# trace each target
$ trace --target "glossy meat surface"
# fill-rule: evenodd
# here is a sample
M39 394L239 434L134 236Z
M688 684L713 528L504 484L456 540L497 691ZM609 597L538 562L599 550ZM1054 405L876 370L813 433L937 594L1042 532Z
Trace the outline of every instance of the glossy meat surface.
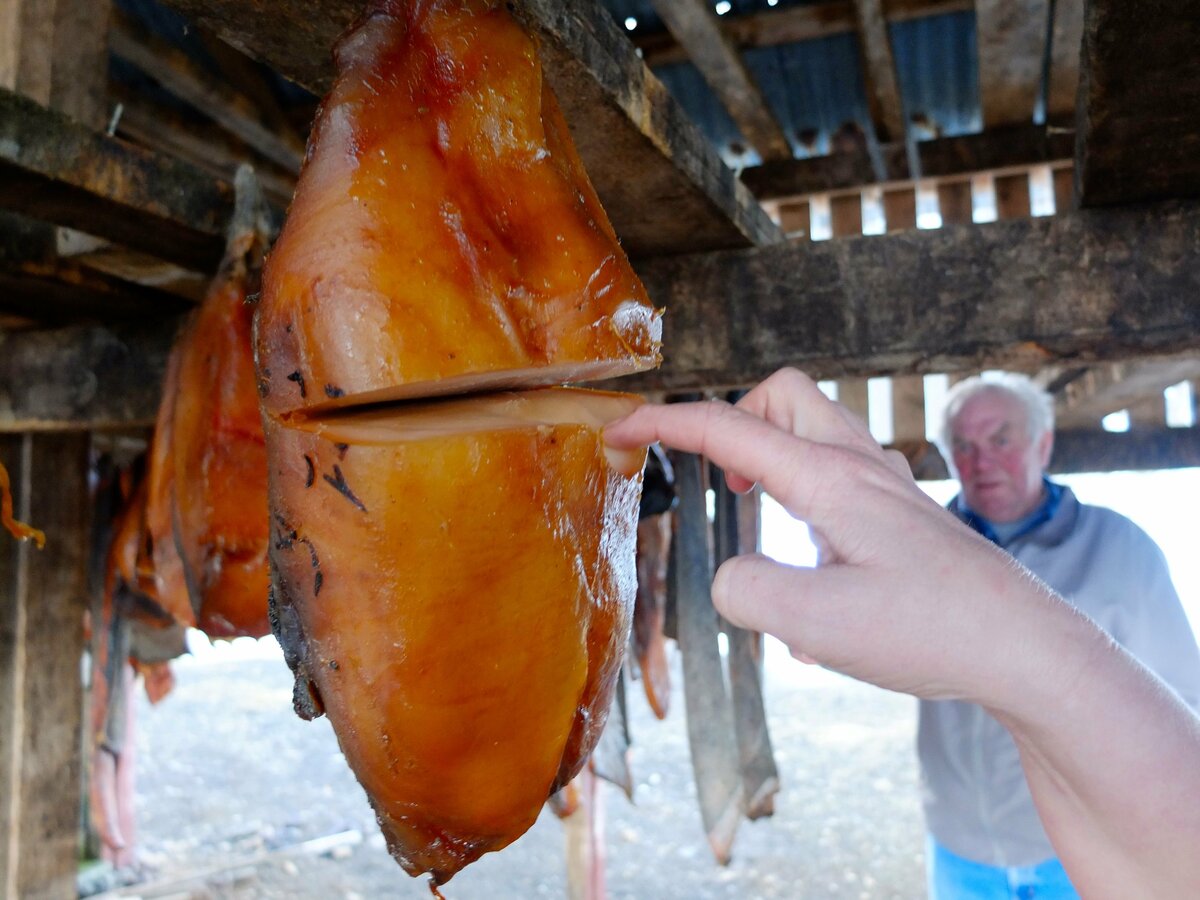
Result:
M13 537L19 540L34 540L39 549L45 546L45 534L41 531L15 519L13 515L13 501L9 476L6 468L0 462L0 525L10 532Z
M373 441L353 444L339 439L362 434L323 422L322 434L269 422L267 429L272 514L273 611L277 633L297 676L296 705L301 716L329 715L348 760L375 807L391 850L410 875L428 871L441 883L481 854L510 844L534 822L543 803L581 768L602 730L628 637L636 582L634 544L643 453L608 459L597 426L566 421L463 433L449 426L445 435L389 442L376 424ZM560 391L585 408L593 392ZM628 396L619 403L627 412L640 400Z
M262 636L270 631L268 616L266 454L259 409L251 339L252 308L245 303L248 273L245 258L256 238L248 232L231 239L222 269L201 306L183 328L172 351L150 451L146 519L157 596L177 621L200 628L211 637Z
M175 479L175 534L198 613L198 627L211 637L261 636L269 632L266 601L269 582L267 568L268 523L266 493L266 453L258 401L251 342L252 307L246 303L246 270L236 260L215 282L180 343L179 393L175 401L173 437L175 472L185 474Z
M338 77L318 116L287 223L267 262L257 327L265 409L272 414L370 401L584 380L640 370L657 364L661 321L626 259L580 163L553 95L545 84L534 43L495 0L378 0L337 46Z

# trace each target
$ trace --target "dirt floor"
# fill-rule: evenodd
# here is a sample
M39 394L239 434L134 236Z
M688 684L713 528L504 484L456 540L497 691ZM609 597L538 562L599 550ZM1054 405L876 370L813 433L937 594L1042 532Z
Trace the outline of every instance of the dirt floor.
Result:
M783 784L774 818L741 825L730 866L721 868L709 856L696 807L681 698L665 722L654 721L637 685L630 695L636 806L611 786L605 786L608 892L613 900L653 898L801 898L917 898L923 896L922 834L912 749L916 702L801 665L776 645L767 653L767 706ZM409 879L389 857L362 791L349 771L327 721L303 722L291 713L291 675L273 646L240 643L176 662L177 689L153 710L140 698L138 749L139 838L144 880L118 895L165 898L342 898L429 898L425 881ZM470 866L443 889L448 900L566 897L563 826L548 811L519 842ZM330 847L302 845L330 835Z

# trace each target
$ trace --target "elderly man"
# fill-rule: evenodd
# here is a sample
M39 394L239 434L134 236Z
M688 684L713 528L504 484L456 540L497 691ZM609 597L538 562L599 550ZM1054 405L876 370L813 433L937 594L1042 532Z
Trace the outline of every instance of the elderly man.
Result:
M1158 546L1138 526L1111 510L1081 504L1070 490L1045 478L1053 444L1053 405L1050 397L1023 375L1003 374L990 379L972 378L955 385L946 399L940 445L960 481L961 492L949 506L960 519L1011 554L1092 619L1171 686L1195 709L1200 702L1200 652ZM920 705L918 746L926 821L930 833L927 852L930 897L942 900L974 898L1077 898L1046 836L1022 772L1018 748L1004 727L981 707L959 701L922 701ZM1129 772L1129 778L1154 778L1151 772Z

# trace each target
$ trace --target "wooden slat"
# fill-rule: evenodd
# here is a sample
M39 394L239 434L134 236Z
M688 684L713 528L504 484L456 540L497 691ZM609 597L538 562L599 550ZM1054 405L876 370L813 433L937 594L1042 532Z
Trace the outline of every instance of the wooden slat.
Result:
M78 326L60 329L0 333L0 432L64 429L94 429L153 425L167 359L178 325L174 320L130 326Z
M277 132L264 125L261 116L251 103L227 85L217 80L180 49L150 33L131 18L117 13L111 28L110 42L113 53L131 63L175 95L218 123L272 161L290 171L298 173L304 153L303 141L290 132Z
M809 201L794 201L779 205L778 211L780 226L783 232L791 238L808 239L811 233L811 210Z
M1163 428L1156 430L1133 430L1123 433L1111 433L1097 429L1060 431L1056 433L1054 450L1048 470L1052 474L1069 474L1126 471L1148 471L1200 467L1200 428ZM913 468L917 480L942 480L949 477L946 465L935 446L929 443L919 455L918 464Z
M830 198L832 236L836 239L861 235L863 218L862 211L862 197L858 194L846 194ZM837 398L839 403L864 421L868 420L868 387L866 379L840 379L837 384Z
M1030 180L1028 171L1006 175L997 175L994 180L997 216L1001 220L1029 217L1031 212Z
M891 379L891 392L893 439L894 443L924 441L926 426L923 375L897 376ZM884 191L883 198L887 233L893 233L916 229L916 191L912 188Z
M1075 139L1073 132L1057 128L1029 125L1000 127L976 134L918 142L916 148L922 177L938 178L1070 160L1074 157ZM856 154L843 154L771 163L744 169L740 178L761 200L862 187L878 181L868 154L864 151ZM886 181L907 181L912 178L904 143L883 143L880 148Z
M830 2L784 6L771 10L738 16L724 16L720 21L721 28L733 44L740 49L783 45L853 32L856 26L855 10L851 0L834 0ZM972 10L973 0L884 0L883 10L886 21L900 21ZM654 67L687 61L687 53L667 30L653 33L634 33L634 42L643 53L646 64Z
M1049 0L976 0L976 25L979 62L980 96L985 128L1032 121L1041 81L1049 11Z
M116 85L110 85L110 92L120 104L120 113L117 117L116 133L118 137L131 141L159 154L175 157L218 179L231 183L240 164L251 164L268 200L282 211L290 204L295 189L296 177L264 161L247 145L216 124L190 121L174 110L150 104L140 96Z
M1190 355L1177 359L1132 361L1093 368L1066 384L1056 398L1056 417L1060 426L1066 428L1080 428L1095 427L1104 416L1122 409L1131 407L1147 397L1155 398L1162 406L1162 392L1167 388L1182 381L1200 377L1200 357Z
M55 227L0 211L0 310L50 324L82 319L112 320L175 314L192 306L190 300L158 288L135 283L89 267L81 259L63 257L58 254L58 236Z
M916 228L916 190L911 187L884 190L882 200L887 232L892 233Z
M854 0L858 38L863 60L866 92L871 118L876 125L880 140L903 140L906 133L902 104L890 39L884 13L882 0Z
M0 846L0 897L10 900L68 900L76 896L75 878L78 855L78 812L81 766L82 693L80 680L88 539L87 435L27 435L0 442L15 483L18 517L46 531L46 549L39 551L26 542L16 548L7 533L0 536L0 692Z
M782 235L747 190L720 161L715 151L637 56L636 51L598 0L514 0L513 10L538 38L544 70L559 100L589 174L625 248L634 257L764 244L782 240ZM317 94L326 93L333 76L330 50L338 35L362 12L359 0L210 0L168 0L168 4L209 30Z
M622 385L655 390L747 386L785 365L797 365L817 379L1007 367L1034 368L1059 360L1116 360L1184 352L1200 345L1200 203L1188 202L921 231L656 260L639 267L654 301L666 307L663 369L621 380ZM1096 259L1120 260L1111 265L1097 266Z
M1073 119L1075 114L1080 72L1080 56L1083 26L1084 0L1055 0L1049 78L1047 90L1047 116L1068 116Z
M720 29L715 13L707 0L651 0L652 6L690 58L736 125L744 138L764 159L792 159L792 149L782 126L768 105L760 89L736 48Z
M969 180L939 182L937 189L939 208L943 226L956 225L969 225L973 220L973 203L971 185Z
M1195 0L1132 2L1125 0L1093 0L1085 7L1078 166L1081 205L1091 206L1149 199L1200 195L1200 52L1200 5Z
M0 90L0 206L41 220L87 232L197 270L214 270L223 252L223 225L233 206L232 186L214 179L181 162L156 155L91 130L12 92Z

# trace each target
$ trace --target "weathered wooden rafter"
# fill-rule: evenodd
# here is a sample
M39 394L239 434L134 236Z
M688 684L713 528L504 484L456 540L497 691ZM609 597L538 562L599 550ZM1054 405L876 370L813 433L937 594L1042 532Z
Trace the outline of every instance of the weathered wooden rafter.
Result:
M40 220L78 229L197 270L213 270L222 255L224 222L233 209L232 187L181 162L157 155L93 131L22 96L0 89L0 209L9 209Z
M651 0L656 12L679 42L731 117L744 138L764 160L791 159L793 155L788 138L736 48L720 28L715 14L708 0Z
M99 429L152 425L157 410L166 363L179 322L175 319L125 325L97 326L80 325L56 329L0 333L0 431Z
M1200 203L1175 203L970 226L656 259L638 267L655 301L667 307L664 367L659 371L620 379L621 389L674 392L750 385L783 365L795 365L819 378L977 370L988 366L1035 368L1061 361L1085 363L1179 354L1200 346ZM0 341L0 429L139 423L152 418L173 322L120 328L16 332ZM83 382L97 387L84 402L48 407L46 399ZM110 402L121 403L121 413L93 411ZM95 348L80 357L78 347Z
M663 369L622 381L650 391L747 386L783 365L797 365L819 378L972 370L994 366L1035 368L1061 360L1116 360L1186 352L1200 344L1200 203L1183 202L939 229L647 261L640 270L654 300L666 307Z
M1111 433L1098 428L1062 430L1056 433L1054 450L1049 467L1050 474L1067 474L1174 469L1200 466L1200 428L1160 428L1152 430ZM946 464L935 445L924 442L904 448L917 480L941 480L950 477Z
M58 253L58 236L54 227L0 212L0 311L34 319L47 324L63 323L74 320L131 318L146 314L169 315L191 306L190 300L155 287L138 284L88 265L83 257L64 257Z
M1094 427L1106 415L1128 407L1148 398L1156 398L1161 406L1165 389L1182 381L1200 377L1200 353L1177 359L1147 360L1119 363L1093 368L1064 386L1057 398L1057 420L1064 427Z
M1046 109L1048 117L1063 116L1074 117L1076 106L1080 72L1080 57L1083 23L1084 0L1055 0L1051 39L1049 79L1046 89Z
M238 166L244 163L251 164L268 200L280 209L286 209L293 196L296 180L295 176L268 164L264 165L251 148L215 123L188 121L176 111L154 105L118 85L110 85L110 93L120 105L120 113L116 117L116 135L158 153L176 157L221 180L232 182Z
M977 172L1069 161L1074 156L1075 138L1073 133L1057 127L1025 125L999 128L975 134L917 142L916 147L921 177L934 178L964 175ZM741 179L761 200L859 188L875 183L879 180L866 151L856 154L842 154L770 163L742 170ZM905 145L900 141L881 145L886 182L909 181L912 177Z
M984 128L1032 122L1041 84L1048 25L1049 0L975 0L981 108Z
M304 141L289 130L279 131L266 126L260 111L248 100L227 84L212 76L181 50L150 33L132 18L115 11L110 33L110 45L113 53L131 63L158 82L169 91L221 125L270 160L292 172L298 172L304 153Z
M832 0L832 2L788 6L749 15L723 17L720 22L721 28L735 46L742 50L755 47L784 45L855 31L856 21L853 0ZM972 10L973 0L885 0L883 7L885 19L890 22ZM642 52L647 65L656 66L687 61L687 53L667 30L648 34L635 33L634 42Z
M715 151L637 56L636 51L598 0L514 0L512 7L538 38L545 72L556 93L591 178L623 244L633 257L771 243L783 237L749 192L721 162ZM318 95L326 92L332 80L331 47L344 29L362 12L362 0L166 0L171 7Z
M906 133L903 107L882 0L854 0L857 23L857 31L863 63L864 79L871 119L875 123L880 140L903 141Z
M1090 206L1162 198L1200 195L1200 52L1200 4L1197 0L1130 2L1123 0L1093 0L1086 6L1083 30L1079 138L1077 163L1081 205Z

